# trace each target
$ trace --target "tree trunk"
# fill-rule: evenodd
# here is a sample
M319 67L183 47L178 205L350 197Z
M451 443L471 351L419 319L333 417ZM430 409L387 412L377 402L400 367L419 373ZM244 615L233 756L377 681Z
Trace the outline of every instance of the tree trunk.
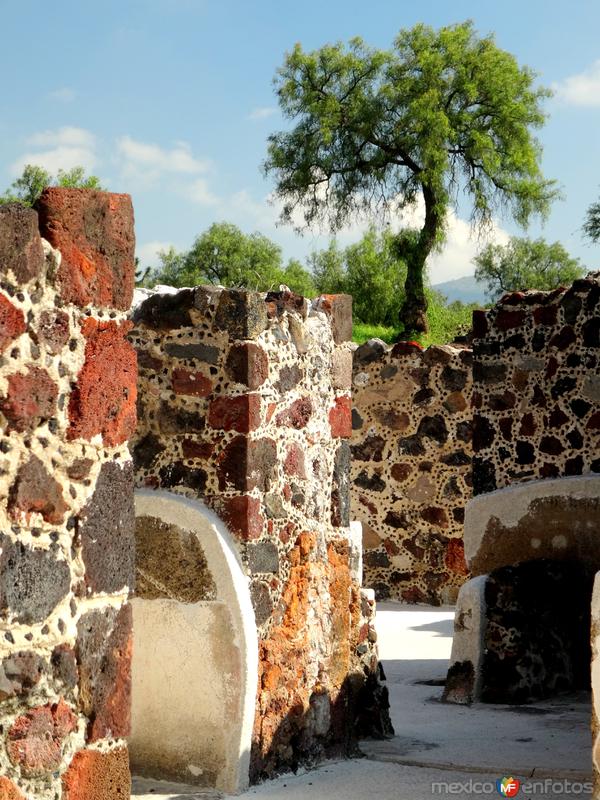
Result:
M443 220L440 216L438 211L434 192L430 187L423 185L423 193L425 204L425 221L417 239L412 245L406 248L404 255L407 267L407 275L405 283L405 299L400 311L399 319L404 328L403 337L427 333L429 329L427 317L427 301L425 293L424 280L426 261L435 244Z

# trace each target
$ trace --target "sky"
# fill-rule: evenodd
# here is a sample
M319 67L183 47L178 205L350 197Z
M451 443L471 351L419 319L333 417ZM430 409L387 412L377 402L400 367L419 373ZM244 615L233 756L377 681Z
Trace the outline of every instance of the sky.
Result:
M481 35L494 32L498 45L538 72L540 84L553 87L556 95L546 105L551 118L538 134L544 149L542 168L546 176L557 180L564 193L544 227L533 225L526 234L559 241L591 269L599 269L600 248L586 244L580 232L586 209L600 194L600 2L596 0L453 0L301 0L101 0L56 0L51 5L32 0L0 0L0 67L3 80L0 109L0 190L9 185L28 162L54 170L80 165L99 176L107 189L133 195L138 253L144 265L156 264L156 250L172 246L183 250L214 221L231 221L249 233L256 229L280 243L285 257L304 258L312 249L327 246L327 232L310 232L302 236L277 224L278 210L272 199L273 184L261 174L269 134L284 127L273 90L274 73L296 41L308 50L358 35L372 46L388 48L398 30L422 21L435 27L472 19ZM450 217L447 247L430 264L430 280L435 283L473 273L472 259L482 242L472 235L466 207ZM497 219L490 237L501 242L523 232L506 219ZM337 237L343 246L361 237L362 227L354 224Z

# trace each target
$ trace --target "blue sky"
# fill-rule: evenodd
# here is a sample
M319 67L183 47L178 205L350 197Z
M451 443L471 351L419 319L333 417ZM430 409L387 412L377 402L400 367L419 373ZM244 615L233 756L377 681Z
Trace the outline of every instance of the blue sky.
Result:
M580 228L587 206L600 195L600 9L599 0L503 0L420 0L305 0L298 2L267 0L104 0L100 3L65 0L43 5L35 0L0 0L0 62L3 76L0 124L0 184L7 187L26 161L40 163L51 170L81 164L101 177L110 190L131 192L134 201L138 250L145 264L154 261L155 248L171 244L183 249L214 220L231 220L248 232L258 229L280 243L286 256L303 257L310 249L326 244L325 235L309 234L302 237L275 225L277 210L266 201L272 188L260 173L268 134L282 126L272 89L272 78L284 55L298 40L306 49L358 35L374 46L388 47L398 29L423 21L435 27L472 18L481 33L496 32L498 44L537 71L543 84L556 86L557 95L547 105L552 117L539 135L544 147L543 171L560 182L566 199L557 204L544 230L533 226L529 233L560 241L591 268L599 268L600 250L582 242ZM448 248L431 265L431 279L436 282L472 272L471 259L477 246L464 219L452 216ZM498 220L497 237L519 232L506 220ZM361 229L357 225L341 234L343 244L359 237Z

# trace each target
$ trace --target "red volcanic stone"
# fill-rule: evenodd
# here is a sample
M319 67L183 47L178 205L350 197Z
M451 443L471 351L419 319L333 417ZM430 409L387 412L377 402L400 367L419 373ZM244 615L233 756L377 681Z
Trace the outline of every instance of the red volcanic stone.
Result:
M341 344L352 339L352 296L345 294L327 294L319 297L317 301L317 306L319 310L324 312L330 316L333 336L335 344Z
M489 329L487 316L487 312L481 309L477 309L473 311L472 321L473 323L473 334L475 338L481 338L485 336Z
M558 369L558 363L557 359L552 355L548 360L545 372L545 377L549 379L550 378L554 377Z
M47 188L36 203L41 235L61 252L62 258L57 277L63 301L83 307L89 305L108 306L128 311L133 296L135 239L133 227L133 210L130 196L82 189Z
M523 323L526 316L526 312L522 310L513 310L501 309L497 314L494 321L495 326L499 329L504 331L520 327Z
M22 311L14 306L6 296L0 293L0 351L4 350L12 341L25 332L26 328L25 320Z
M570 326L564 326L561 330L552 337L549 342L549 347L556 347L558 350L563 351L576 341L576 335L574 329Z
M250 440L242 434L229 441L217 458L217 475L221 492L231 488L244 492L257 488L263 491L268 491L277 470L277 445L273 439L265 438Z
M332 437L337 438L350 438L352 434L352 402L349 396L336 397L334 406L329 412L329 421Z
M534 415L531 413L527 413L522 417L519 431L519 435L529 437L534 435L536 431L536 423Z
M88 741L95 741L106 737L125 738L130 734L132 627L131 606L127 604L119 609L109 607L84 613L77 626L77 660L79 668L79 707L89 720L87 735Z
M68 769L62 779L62 794L63 800L129 800L131 789L131 783L128 752L125 746L105 752L94 750L84 750L76 753Z
M30 367L27 373L15 373L8 376L8 388L6 397L0 400L0 408L8 422L7 431L15 430L21 432L32 430L55 415L58 388L45 370L38 367Z
M23 774L30 776L39 776L56 770L61 766L63 744L67 736L77 728L77 718L66 703L61 699L58 703L35 707L16 719L8 732L7 741L7 752L12 763L21 767Z
M505 417L500 419L498 423L500 431L503 437L507 441L512 441L512 429L514 421L512 417Z
M539 306L533 310L533 317L536 325L545 325L550 326L555 324L557 320L558 307L554 305L548 305L546 306Z
M12 203L0 206L0 268L6 278L11 271L18 284L24 284L40 274L44 267L44 253L38 229L38 218L36 212L18 203Z
M292 443L289 448L284 463L284 472L289 476L294 476L302 479L306 479L306 471L304 451L302 447L296 443Z
M39 339L46 347L50 353L57 354L67 344L70 334L69 316L66 313L58 310L45 310L40 316L37 328L37 335Z
M304 428L307 424L313 412L313 408L311 400L307 396L296 400L286 409L278 414L276 418L276 423L280 426L290 427L298 430Z
M124 442L134 433L136 424L137 366L135 349L124 338L131 327L130 323L101 322L89 317L82 325L82 331L86 339L85 360L69 402L69 414L70 426L66 436L71 440L81 438L89 440L100 433L106 446L115 446Z
M452 539L448 541L445 557L445 564L447 569L452 572L459 575L468 575L468 570L465 559L464 546L462 539Z
M405 481L410 475L412 471L411 465L407 463L399 463L392 465L390 474L396 481L401 482Z
M45 521L54 524L60 524L63 520L68 507L64 500L60 485L48 472L40 459L32 455L27 463L18 470L15 482L10 490L8 506L10 515L16 519L21 514L28 516L33 513L40 513Z
M568 416L559 406L555 406L548 418L548 426L553 429L559 428L565 425L569 420Z
M228 354L225 367L230 378L237 383L245 385L254 390L260 387L265 381L268 376L268 358L266 353L261 347L254 343L239 343L232 346Z
M210 404L208 416L208 423L213 428L228 431L234 430L240 433L247 433L258 428L261 421L261 403L259 394L246 394L234 397L220 397L214 400Z
M539 449L543 452L552 455L560 455L564 449L562 442L556 437L552 436L543 436L540 442Z
M248 495L241 495L232 497L216 498L213 504L216 512L234 535L243 541L249 541L259 538L263 530L264 520L261 514L261 504L259 499Z
M586 430L596 430L600 429L600 411L597 411L591 416L586 425Z
M402 599L409 603L427 603L429 598L422 590L417 587L411 587L406 589L401 592Z
M0 800L25 800L24 796L15 785L12 781L5 777L0 777Z
M419 354L423 351L423 347L418 343L414 341L403 341L395 344L392 349L391 354L392 357L397 357L406 355Z
M184 458L193 459L198 458L204 460L209 458L212 454L214 450L214 444L209 441L198 441L191 439L184 439L182 442L182 453Z
M444 528L448 527L448 517L445 509L437 507L428 507L423 509L422 509L420 514L423 520L433 525L439 526Z
M211 381L201 373L197 372L193 372L185 369L174 369L172 376L172 389L176 394L206 397L211 393L213 387Z

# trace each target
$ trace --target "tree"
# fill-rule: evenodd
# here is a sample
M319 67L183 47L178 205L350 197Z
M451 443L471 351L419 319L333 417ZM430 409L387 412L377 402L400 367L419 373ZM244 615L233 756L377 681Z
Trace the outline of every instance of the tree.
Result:
M190 250L186 252L178 252L173 248L159 253L161 265L152 277L153 281L175 286L192 286L209 283L233 287L240 287L261 291L276 289L283 283L299 293L313 294L314 288L310 274L296 261L290 261L286 268L283 267L281 248L267 237L257 232L247 235L232 223L220 222L214 223L195 240Z
M471 200L473 224L486 225L498 207L504 207L518 223L525 225L533 213L545 214L557 193L553 183L544 179L540 169L540 146L531 131L546 120L541 105L550 92L534 86L535 74L497 46L492 36L479 38L470 22L436 30L421 24L399 33L390 52L371 49L360 38L307 53L297 44L276 75L276 89L282 113L296 124L293 128L270 136L264 173L276 176L275 194L283 201L282 220L289 222L301 211L304 227L325 222L334 233L356 216L395 213L422 200L425 218L417 236L398 237L398 257L407 267L401 318L407 331L426 331L425 263L430 253L442 243L448 210L461 187Z
M340 249L336 240L332 238L327 249L312 252L308 258L308 264L318 293L347 293L347 288L344 257L344 252Z
M525 238L512 237L506 245L488 244L474 260L476 267L475 276L478 281L487 284L487 295L494 300L507 292L530 289L543 290L551 290L563 285L568 285L587 271L578 258L571 257L562 245L558 242L551 244L542 239L532 240Z
M78 165L70 170L59 169L56 177L41 167L35 165L27 164L24 168L22 173L11 185L0 198L0 203L17 202L27 206L32 206L37 200L45 188L49 186L57 186L69 188L81 188L102 190L100 179L95 175L86 176L84 168Z
M600 242L600 200L590 205L587 211L586 218L583 227L584 235L594 243Z

